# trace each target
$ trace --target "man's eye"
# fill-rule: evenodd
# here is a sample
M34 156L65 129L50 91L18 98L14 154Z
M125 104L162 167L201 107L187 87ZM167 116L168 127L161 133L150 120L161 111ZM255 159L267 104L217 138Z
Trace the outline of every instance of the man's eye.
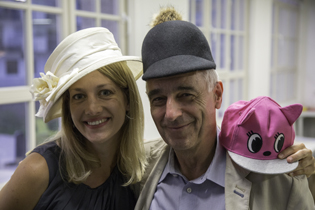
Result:
M187 97L188 96L192 96L192 95L188 93L184 93L183 95L182 93L182 96Z
M153 98L151 101L151 104L156 105L160 105L164 102L164 98L160 97L155 97L157 98Z
M83 94L75 94L72 98L75 100L79 100L85 97L84 96Z
M108 96L112 94L112 91L108 90L102 90L101 92L100 90L100 95L104 96Z
M153 102L161 101L162 98L160 97L158 97L151 100Z
M179 98L182 98L180 97L184 98L189 97L193 97L193 95L189 93L183 93L179 95Z

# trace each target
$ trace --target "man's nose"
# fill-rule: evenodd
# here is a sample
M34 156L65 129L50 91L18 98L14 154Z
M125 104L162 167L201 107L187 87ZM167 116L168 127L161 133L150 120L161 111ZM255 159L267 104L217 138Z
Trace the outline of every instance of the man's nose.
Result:
M168 99L166 105L165 118L170 121L174 121L175 120L180 116L182 115L182 112L180 104L175 100L173 98L169 98L171 99Z

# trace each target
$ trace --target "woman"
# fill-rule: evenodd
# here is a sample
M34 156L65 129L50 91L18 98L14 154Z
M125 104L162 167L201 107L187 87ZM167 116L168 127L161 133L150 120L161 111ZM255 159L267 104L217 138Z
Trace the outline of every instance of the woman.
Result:
M43 117L45 123L61 115L62 126L60 132L50 140L34 149L19 165L9 181L0 192L0 209L134 209L136 198L134 190L135 184L141 180L144 171L145 159L143 148L143 112L141 100L135 80L139 78L142 72L142 64L140 58L131 56L123 56L114 39L113 35L105 28L98 27L81 30L72 34L60 43L49 58L45 66L45 74L41 73L42 78L34 79L31 91L35 100L40 100L40 108L36 116Z

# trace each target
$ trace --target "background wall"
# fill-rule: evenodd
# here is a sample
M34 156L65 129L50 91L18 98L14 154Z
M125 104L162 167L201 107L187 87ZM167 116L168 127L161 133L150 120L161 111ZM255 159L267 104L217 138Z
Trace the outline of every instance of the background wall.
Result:
M249 40L248 67L248 94L248 98L251 99L263 95L269 95L270 85L270 66L271 54L272 14L272 0L254 0L250 1L249 20Z
M300 40L302 41L300 48L300 66L299 70L300 74L299 88L298 89L301 103L305 106L305 110L315 114L315 51L315 1L309 0L302 5L301 12L303 15L301 20L303 23L301 26L301 36ZM315 137L315 117L306 116L306 117L298 120L304 120L303 134L308 137Z
M303 23L301 31L302 31L301 40L305 41L304 42L301 51L301 64L300 71L303 76L302 77L301 85L302 89L300 93L302 97L301 100L305 106L311 107L315 109L315 64L315 24L315 0L310 0L303 5L302 11L304 15L303 20L302 18Z

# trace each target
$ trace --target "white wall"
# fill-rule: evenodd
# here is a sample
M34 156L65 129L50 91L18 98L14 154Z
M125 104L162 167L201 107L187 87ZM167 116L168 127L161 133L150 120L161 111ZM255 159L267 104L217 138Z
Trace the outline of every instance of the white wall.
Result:
M178 11L182 14L184 20L188 20L189 12L189 0L131 0L127 2L129 3L128 11L130 15L130 28L128 29L129 37L129 54L134 55L141 56L141 52L142 42L145 36L150 29L149 25L153 17L153 15L158 13L161 6L172 5ZM152 139L156 138L160 136L151 117L149 101L145 92L145 82L140 78L137 82L142 99L145 113L145 126L144 139Z
M300 54L300 65L299 72L302 74L300 82L301 89L300 92L302 96L301 99L301 103L305 106L311 107L315 108L315 49L315 0L309 0L304 3L303 8L304 9L302 19L303 24L304 24L300 39L305 41L302 43L302 48Z
M248 65L248 95L249 100L258 96L264 95L268 96L270 92L270 64L271 44L272 22L272 0L254 0L250 1L249 20L249 42Z
M315 106L315 51L315 0L307 0L302 4L301 13L301 23L303 23L300 29L300 41L301 39L299 54L299 74L300 76L299 81L299 85L298 89L300 102L305 106L312 109L314 112ZM303 135L309 137L315 137L315 129L314 131L315 123L315 118L307 117L307 114L306 117L299 120L304 120Z

